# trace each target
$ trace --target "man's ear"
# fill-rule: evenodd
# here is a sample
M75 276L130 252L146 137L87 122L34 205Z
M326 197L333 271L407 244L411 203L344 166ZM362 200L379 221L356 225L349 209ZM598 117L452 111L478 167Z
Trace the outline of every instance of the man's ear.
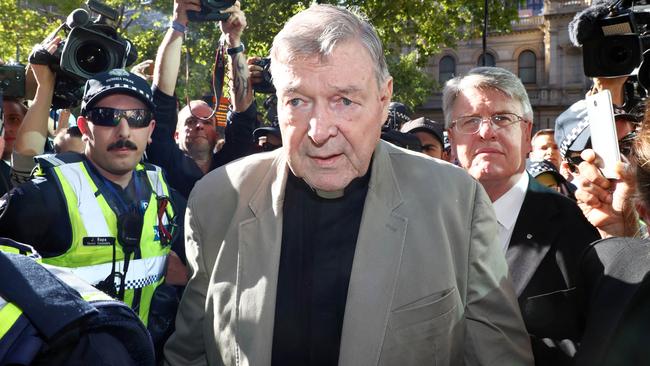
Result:
M388 118L389 113L388 109L392 99L393 89L393 78L389 76L389 78L380 90L380 100L383 108L382 113L381 126Z
M89 134L90 132L88 127L88 123L87 119L83 116L78 116L77 121L77 125L79 129L82 134L82 141L87 142L89 139Z
M155 120L153 120L150 123L149 127L148 125L148 135L147 144L151 144L152 142L152 134L155 128L156 123Z

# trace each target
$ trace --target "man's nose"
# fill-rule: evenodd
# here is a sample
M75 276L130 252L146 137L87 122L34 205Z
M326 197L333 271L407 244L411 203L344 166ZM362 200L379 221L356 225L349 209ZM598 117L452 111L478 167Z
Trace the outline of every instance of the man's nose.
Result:
M479 129L478 133L482 139L494 139L496 136L496 131L494 127L494 126L489 118L483 118L479 127Z
M130 137L130 126L128 125L128 121L124 118L120 118L120 121L116 127L118 135L121 138L126 138Z
M323 145L329 138L334 136L339 132L335 122L326 107L314 106L314 112L309 121L309 128L308 135L316 145Z

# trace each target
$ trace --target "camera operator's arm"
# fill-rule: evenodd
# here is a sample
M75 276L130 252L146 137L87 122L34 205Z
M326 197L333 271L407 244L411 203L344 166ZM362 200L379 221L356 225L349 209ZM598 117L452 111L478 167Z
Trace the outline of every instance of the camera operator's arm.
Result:
M635 191L634 178L628 164L619 162L615 168L619 179L611 180L605 178L595 164L596 155L590 148L580 154L584 160L579 166L578 188L575 194L578 204L585 216L592 225L597 228L602 238L614 236L635 237L639 230L639 224L637 215L632 201Z
M47 65L31 64L31 69L34 75L37 85L36 93L32 105L28 110L16 135L12 157L12 183L17 184L21 183L29 178L32 170L35 165L33 157L43 153L44 147L48 134L48 121L50 108L54 91L55 79L55 75ZM51 54L54 52L60 40L56 38L43 47Z
M249 76L248 64L243 50L235 53L229 52L230 63L229 68L229 74L230 82L229 87L234 111L239 112L244 112L249 108L253 100L253 92L251 82ZM225 21L220 22L220 27L225 39L226 47L230 50L237 50L241 45L241 36L243 31L247 25L245 14L240 8L240 2L236 1L235 5L223 11L230 14L229 18Z
M183 33L171 27L167 31L158 49L155 64L153 85L167 95L174 95L180 64L183 39ZM173 22L177 23L183 27L187 26L188 20L186 10L200 11L200 0L174 0Z
M611 94L612 98L612 103L618 106L623 106L625 102L625 96L624 85L628 77L626 75L622 77L608 78L601 78L597 77L593 78L594 85L587 95L591 95L604 90L609 90Z

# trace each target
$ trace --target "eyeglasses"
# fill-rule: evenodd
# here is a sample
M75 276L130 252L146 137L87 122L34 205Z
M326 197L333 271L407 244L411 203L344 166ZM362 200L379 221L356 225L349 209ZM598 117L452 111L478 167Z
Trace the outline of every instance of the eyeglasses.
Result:
M113 127L117 126L123 118L126 120L130 128L142 128L148 126L152 119L152 113L147 109L117 109L105 107L91 108L86 113L86 118L93 123L100 126Z
M502 113L500 114L496 114L488 117L470 116L464 116L452 121L452 126L456 128L457 131L463 134L476 134L480 129L481 124L485 121L490 123L493 129L496 130L508 127L518 122L523 120L523 118L513 113Z

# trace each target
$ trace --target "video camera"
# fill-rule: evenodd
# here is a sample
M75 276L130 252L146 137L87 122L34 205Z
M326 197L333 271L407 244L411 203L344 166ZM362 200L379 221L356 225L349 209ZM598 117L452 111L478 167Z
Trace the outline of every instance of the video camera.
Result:
M86 80L92 77L96 74L117 68L123 68L133 63L137 58L137 51L130 41L121 37L117 33L116 21L119 15L116 10L96 0L89 0L87 3L89 10L100 15L95 19L91 21L89 12L84 9L77 9L68 15L65 23L60 26L54 34L63 28L67 36L59 45L55 52L49 59L50 68L56 73L56 79L52 107L57 108L69 108L78 104L82 97L83 92L82 88ZM33 53L29 62L42 63L42 60L33 60L32 57L39 57Z
M576 15L569 27L571 41L577 46L583 46L583 62L585 75L591 77L614 77L631 75L638 68L638 81L647 90L650 86L650 61L645 62L650 58L650 27L650 6L646 0L621 0L613 1L609 0L596 3Z
M219 1L211 0L200 0L201 12L193 11L187 11L188 19L191 21L199 22L202 21L223 21L228 19L229 15L228 13L222 13L221 11L226 9L230 7L235 4L236 0Z
M25 95L25 66L17 64L0 65L0 92L4 98L23 98Z

